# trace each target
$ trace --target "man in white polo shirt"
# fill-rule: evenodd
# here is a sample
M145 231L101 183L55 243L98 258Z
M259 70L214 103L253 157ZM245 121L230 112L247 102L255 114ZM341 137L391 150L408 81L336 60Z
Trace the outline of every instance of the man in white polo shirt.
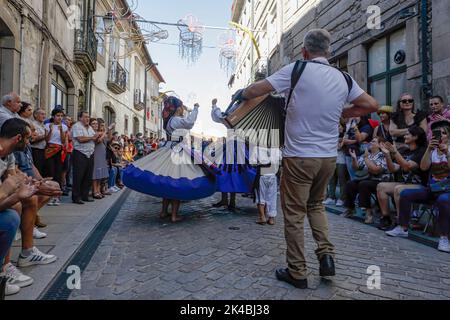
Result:
M335 170L339 135L338 127L340 116L353 117L365 115L378 110L378 104L373 98L363 91L351 77L345 75L339 70L329 65L327 58L330 54L331 35L326 30L316 29L308 32L304 39L302 51L304 60L314 62L308 62L298 83L293 90L286 116L285 148L283 154L283 169L281 185L281 199L285 220L285 233L287 244L287 258L288 268L276 270L278 280L287 282L301 289L307 288L307 271L304 250L304 220L307 215L318 247L316 253L320 262L320 275L324 277L335 275L334 257L335 251L333 244L328 240L328 221L323 204L326 188ZM291 81L295 63L291 63L265 80L257 82L241 92L241 99L252 99L274 91L289 94L291 86ZM352 103L350 107L343 109L347 103Z
M94 153L96 141L98 140L99 136L89 124L90 117L88 113L81 111L78 116L78 121L72 128L72 134L74 149L72 156L73 170L73 178L72 201L76 204L82 205L86 202L93 202L93 200L89 198L89 193L92 183L94 160Z

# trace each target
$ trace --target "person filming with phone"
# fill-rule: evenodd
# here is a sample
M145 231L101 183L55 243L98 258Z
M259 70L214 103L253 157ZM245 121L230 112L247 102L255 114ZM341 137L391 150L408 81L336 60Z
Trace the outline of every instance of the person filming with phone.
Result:
M400 228L407 233L412 205L414 203L420 203L432 201L439 212L438 221L440 233L440 239L438 249L440 251L450 253L450 245L449 241L450 229L450 148L449 144L450 132L450 121L446 120L442 120L432 124L431 128L432 132L432 138L420 164L420 168L424 171L431 170L430 178L427 186L422 186L417 189L408 189L401 192L399 213L400 219Z

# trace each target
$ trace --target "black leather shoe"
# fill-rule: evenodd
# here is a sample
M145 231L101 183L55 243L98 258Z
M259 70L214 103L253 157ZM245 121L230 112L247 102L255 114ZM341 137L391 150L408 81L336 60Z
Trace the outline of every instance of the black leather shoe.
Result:
M73 203L75 204L82 205L86 204L81 200L74 200Z
M335 276L335 266L333 257L330 255L325 255L321 258L320 263L320 276L323 277L328 277Z
M288 269L277 269L276 272L276 276L279 281L283 281L288 283L299 289L306 289L308 288L308 284L307 279L299 280L293 278L290 274Z
M82 201L87 203L91 203L95 201L95 200L89 198L87 199L83 199Z

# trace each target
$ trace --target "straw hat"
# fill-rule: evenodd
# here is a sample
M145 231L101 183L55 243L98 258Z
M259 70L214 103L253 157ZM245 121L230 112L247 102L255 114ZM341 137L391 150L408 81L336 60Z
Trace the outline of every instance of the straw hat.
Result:
M379 114L384 113L392 114L394 111L393 107L392 106L388 106L387 105L380 107L377 113Z

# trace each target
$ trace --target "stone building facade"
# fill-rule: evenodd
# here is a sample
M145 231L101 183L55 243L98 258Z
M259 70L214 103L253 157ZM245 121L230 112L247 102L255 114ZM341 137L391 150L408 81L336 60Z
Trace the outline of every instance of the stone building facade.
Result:
M116 122L118 132L128 134L145 133L149 136L158 132L159 110L152 101L152 95L158 95L159 85L164 80L150 56L147 47L139 42L123 41L123 35L128 33L131 26L139 37L140 31L138 27L120 23L116 24L110 34L104 31L104 21L101 17L113 10L128 10L127 1L95 0L0 0L0 96L12 91L18 92L23 100L45 109L48 113L57 105L63 105L67 114L75 118L79 110L86 110L94 117L104 118L108 124Z
M313 28L324 28L330 31L332 38L332 53L331 62L348 71L364 89L376 97L380 104L395 104L400 94L405 91L412 93L422 108L427 108L427 97L433 94L438 94L450 101L450 51L446 45L450 40L450 2L445 0L299 0L235 0L233 7L232 20L256 30L265 29L269 43L267 73L271 74L283 66L300 58L303 38L307 31ZM233 84L237 88L246 85L253 80L258 69L244 70L244 57L240 57ZM253 65L259 61L250 59L249 65ZM258 10L257 7L268 7L269 10ZM238 50L245 52L244 43ZM243 72L247 73L245 77L239 76ZM259 43L263 48L267 44Z
M75 37L74 32L68 32L70 25L70 2L63 0L48 1L30 0L0 0L0 95L13 91L20 93L23 101L28 101L36 106L40 106L48 111L55 105L60 104L66 108L69 114L73 115L77 109L79 102L80 92L84 92L84 75L73 61Z

